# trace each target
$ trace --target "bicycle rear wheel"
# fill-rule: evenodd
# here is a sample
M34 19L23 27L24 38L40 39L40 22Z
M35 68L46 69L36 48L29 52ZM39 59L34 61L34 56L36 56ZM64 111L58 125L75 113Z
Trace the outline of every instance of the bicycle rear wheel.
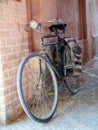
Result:
M47 62L45 58L44 58L39 54L30 54L24 58L23 59L19 66L17 76L17 88L20 101L22 106L24 110L31 120L33 119L34 120L38 122L48 122L52 117L56 110L57 105L58 101L58 88L56 78L54 73L51 67L48 62Z
M68 62L67 60L69 60L70 63L70 59L71 58L67 59L68 57L68 53L66 56L66 51L64 48L62 52L63 52L63 65L64 67L65 65L64 70L66 76L65 80L66 86L68 89L72 94L76 94L77 93L79 89L80 81L79 75L75 76L74 73L74 69L72 64L72 67L68 68L67 68L66 64L66 60ZM67 47L67 49L68 49L68 48Z
M76 76L73 75L73 70L71 71L70 69L69 72L67 74L65 81L68 89L72 94L76 94L77 93L79 89L79 84L80 86L79 81L80 83L80 77L78 75Z

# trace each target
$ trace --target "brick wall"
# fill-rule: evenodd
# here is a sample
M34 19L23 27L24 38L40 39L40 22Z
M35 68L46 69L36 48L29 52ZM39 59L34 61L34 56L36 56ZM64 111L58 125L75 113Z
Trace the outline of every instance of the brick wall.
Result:
M10 0L7 4L0 3L0 123L5 124L5 123L9 123L11 120L15 119L22 110L21 106L20 105L17 93L16 80L17 69L21 59L24 56L28 53L28 47L27 34L24 30L24 26L27 22L26 5L26 1L24 0L18 2Z

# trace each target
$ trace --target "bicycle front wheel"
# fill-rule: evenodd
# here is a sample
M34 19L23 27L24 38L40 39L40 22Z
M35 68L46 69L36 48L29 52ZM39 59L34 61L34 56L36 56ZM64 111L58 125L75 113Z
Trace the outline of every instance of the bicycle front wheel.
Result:
M30 54L24 58L23 59L19 66L17 76L17 86L19 98L22 106L24 110L29 117L29 118L34 120L38 122L48 122L52 117L56 110L57 105L58 101L58 88L57 84L56 77L50 65L45 58L44 58L39 54Z

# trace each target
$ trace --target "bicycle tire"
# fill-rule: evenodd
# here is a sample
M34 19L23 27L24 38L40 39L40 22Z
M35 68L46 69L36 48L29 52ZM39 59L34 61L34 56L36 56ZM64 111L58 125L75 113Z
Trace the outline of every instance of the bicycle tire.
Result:
M27 115L31 120L35 120L35 121L44 123L49 121L51 119L55 112L57 107L58 101L58 88L55 74L52 69L51 66L45 58L40 54L32 54L34 53L30 54L25 57L24 57L19 66L17 74L17 88L18 94L22 107ZM32 81L28 78L31 78L32 80L33 85L29 82ZM41 61L41 63L40 64L37 62ZM33 81L33 79L35 75L35 79ZM39 71L38 69L39 66ZM32 63L33 61L33 65ZM41 83L42 81L42 85ZM30 68L31 67L33 68ZM48 70L45 70L46 69ZM29 75L30 74L32 75Z
M68 76L67 76L65 80L66 84L66 85L68 89L72 94L76 94L79 90L79 84L80 80L79 76L73 76L73 74Z
M73 71L74 73L74 68L71 68L69 72L66 71L68 71L66 67L66 50L64 47L63 52L63 60L64 58L63 64L65 67L63 68L67 70L64 71L66 72L66 76L65 80L66 86L68 89L72 94L76 94L78 92L79 88L79 83L80 81L79 76L74 76Z

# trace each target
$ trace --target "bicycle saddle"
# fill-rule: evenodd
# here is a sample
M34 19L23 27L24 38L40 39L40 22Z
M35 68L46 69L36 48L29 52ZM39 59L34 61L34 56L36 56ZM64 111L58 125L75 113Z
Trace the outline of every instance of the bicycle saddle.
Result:
M51 26L50 25L49 30L52 32L54 32L58 30L64 30L67 25L68 24L56 24L55 26L55 24Z

